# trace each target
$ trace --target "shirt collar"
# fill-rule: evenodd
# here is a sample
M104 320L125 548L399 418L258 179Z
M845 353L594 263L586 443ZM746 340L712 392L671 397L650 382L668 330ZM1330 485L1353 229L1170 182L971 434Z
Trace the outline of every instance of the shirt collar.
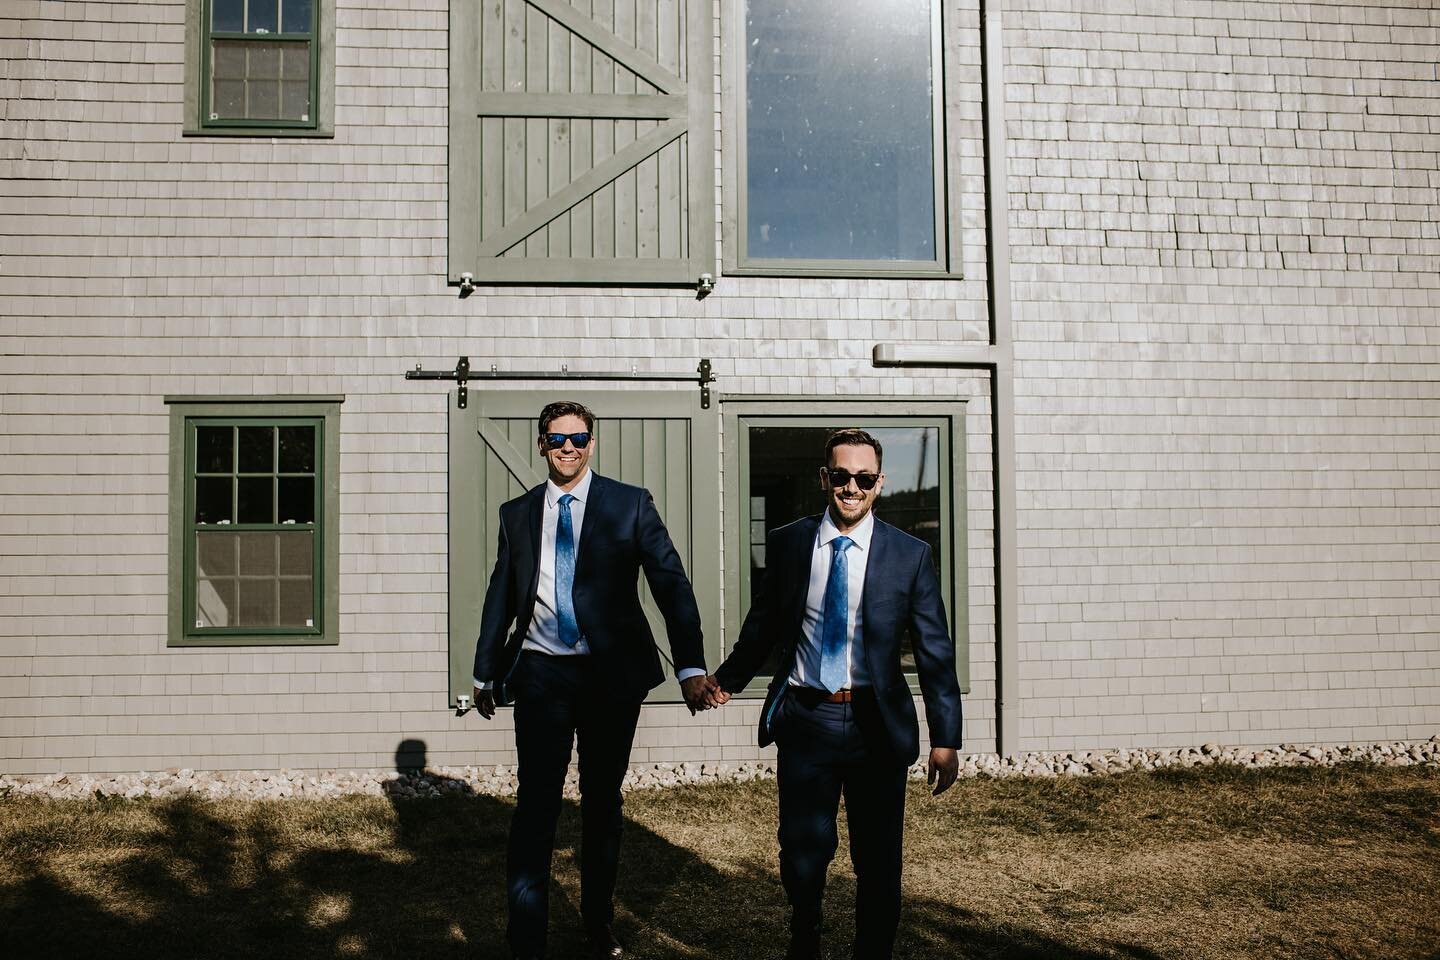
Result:
M593 470L587 468L586 472L577 485L567 492L577 501L584 503L588 500L588 494L594 474ZM547 509L557 506L558 499L568 491L562 491L553 481L547 478L545 496Z
M864 551L868 551L874 529L874 514L872 509L861 522L858 526L845 535L850 538L855 546ZM817 534L817 546L824 546L837 537L841 535L832 520L827 507L823 515Z

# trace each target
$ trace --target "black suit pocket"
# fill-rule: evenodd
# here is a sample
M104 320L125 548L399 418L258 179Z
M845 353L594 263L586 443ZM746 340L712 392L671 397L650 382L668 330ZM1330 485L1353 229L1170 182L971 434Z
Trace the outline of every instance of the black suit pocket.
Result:
M525 694L529 673L526 668L529 657L522 651L517 657L509 672L502 681L503 697L509 702L513 702L519 699Z

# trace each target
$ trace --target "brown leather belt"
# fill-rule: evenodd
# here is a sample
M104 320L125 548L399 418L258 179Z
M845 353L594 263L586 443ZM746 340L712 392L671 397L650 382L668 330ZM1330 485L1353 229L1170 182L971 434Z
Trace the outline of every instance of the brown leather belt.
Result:
M871 687L866 686L841 690L831 693L817 687L806 685L791 687L795 695L799 697L801 702L812 705L824 702L835 703L849 703L869 696L873 697L873 691Z

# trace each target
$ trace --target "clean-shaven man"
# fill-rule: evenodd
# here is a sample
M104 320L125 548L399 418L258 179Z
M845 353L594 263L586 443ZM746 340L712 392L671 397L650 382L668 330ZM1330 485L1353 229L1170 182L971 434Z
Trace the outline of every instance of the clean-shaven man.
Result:
M908 630L922 691L930 740L929 779L937 796L956 780L961 732L961 707L954 652L929 545L876 518L872 509L883 487L881 443L865 431L847 428L829 436L819 483L827 498L826 512L771 531L767 543L767 570L732 652L714 675L720 689L707 692L706 703L717 706L750 682L773 648L780 648L779 666L761 711L759 743L778 743L780 875L793 913L788 959L820 958L823 890L827 868L837 848L837 808L844 794L856 882L855 960L891 958L900 913L903 815L908 768L919 756L919 731L913 696L902 671L901 654Z
M700 618L692 587L648 491L594 474L588 467L596 447L593 413L579 403L561 401L548 404L539 415L537 447L548 468L549 480L499 508L498 558L486 591L474 667L477 712L489 719L499 704L513 702L519 784L507 851L508 942L515 958L544 957L548 923L548 892L555 831L573 742L578 743L582 823L581 852L581 913L591 956L613 958L624 954L611 928L622 820L620 793L642 700L664 678L658 653L638 596L638 574L642 569L664 620L677 676L691 710L703 708L707 689Z

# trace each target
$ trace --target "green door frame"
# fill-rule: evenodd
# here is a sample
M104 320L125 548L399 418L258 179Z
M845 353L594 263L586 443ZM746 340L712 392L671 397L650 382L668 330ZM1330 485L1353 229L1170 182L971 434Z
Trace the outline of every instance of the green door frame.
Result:
M530 437L509 436L484 421L494 418L534 420L544 403L562 395L561 389L472 390L468 409L460 409L453 399L449 405L450 466L449 503L449 648L450 704L471 693L470 672L489 571L485 564L487 531L492 530L494 517L481 516L475 505L482 502L478 486L486 449L492 450L524 490L542 481L545 475ZM718 394L712 391L710 408L703 408L698 390L591 390L566 387L562 396L587 404L597 415L597 448L592 464L597 472L611 477L606 464L643 457L643 445L637 438L613 455L607 446L606 421L618 419L688 419L690 433L688 475L690 512L687 525L680 531L673 504L656 501L675 540L682 531L689 546L685 561L706 630L705 648L708 667L718 666L721 647L721 542L719 500L720 448ZM655 689L648 702L679 702L678 687L666 683ZM663 622L645 590L642 600L657 638L664 638ZM684 451L665 444L666 470L680 473ZM662 660L668 661L668 650L661 639ZM478 433L480 442L466 442L470 433ZM478 581L469 578L478 570Z

